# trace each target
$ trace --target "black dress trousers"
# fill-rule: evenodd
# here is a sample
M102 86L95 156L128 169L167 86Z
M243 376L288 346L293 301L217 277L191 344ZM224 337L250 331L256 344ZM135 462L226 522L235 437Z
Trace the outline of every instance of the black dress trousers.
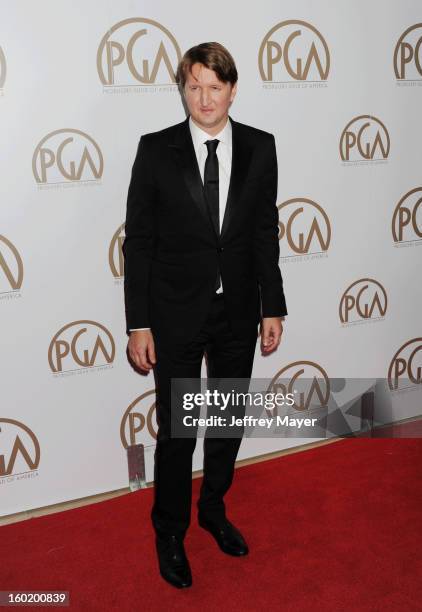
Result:
M151 516L154 528L158 531L169 534L177 534L183 537L190 523L192 495L192 455L196 445L196 438L171 438L170 392L171 378L197 378L200 391L201 364L205 353L208 378L251 378L257 338L257 324L251 324L250 331L240 338L232 333L225 309L224 294L215 293L211 301L210 308L205 323L197 336L182 348L162 344L158 339L155 344L157 361L154 371L157 392L156 399L156 413L158 428L154 470L155 496ZM235 462L242 438L215 438L204 436L204 473L198 503L198 512L202 517L217 521L225 518L224 496L230 487L233 479Z

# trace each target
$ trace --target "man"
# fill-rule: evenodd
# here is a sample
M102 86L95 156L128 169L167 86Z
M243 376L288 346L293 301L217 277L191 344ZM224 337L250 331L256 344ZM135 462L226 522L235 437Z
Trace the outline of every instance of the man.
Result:
M126 237L123 247L125 262L125 296L129 355L133 363L143 371L154 370L156 385L157 444L155 454L155 498L151 516L156 535L156 545L161 576L177 588L190 586L193 580L183 541L190 522L192 474L192 459L196 438L171 437L170 418L170 378L200 378L202 358L206 354L209 377L247 378L251 376L259 321L262 353L268 354L277 348L282 334L282 321L287 312L278 260L277 162L274 135L231 120L228 113L237 91L237 69L229 52L219 43L203 43L188 50L178 66L177 79L190 116L181 123L141 137L132 172L127 204ZM248 547L241 533L227 518L223 498L232 483L235 462L241 438L204 438L204 474L198 504L198 523L212 535L223 552L236 556L248 554Z

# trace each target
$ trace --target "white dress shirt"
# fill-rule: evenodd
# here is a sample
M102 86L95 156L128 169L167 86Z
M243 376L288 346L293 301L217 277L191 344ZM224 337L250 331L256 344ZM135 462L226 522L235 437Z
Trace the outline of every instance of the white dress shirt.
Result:
M208 150L205 141L217 139L219 143L216 150L219 166L219 222L221 231L226 205L231 173L232 157L232 128L229 118L221 131L214 136L210 135L195 124L190 116L189 121L189 126L202 181L204 181L204 172L206 159L208 154ZM222 282L216 292L221 294L223 291ZM149 328L134 328L129 331L151 329Z

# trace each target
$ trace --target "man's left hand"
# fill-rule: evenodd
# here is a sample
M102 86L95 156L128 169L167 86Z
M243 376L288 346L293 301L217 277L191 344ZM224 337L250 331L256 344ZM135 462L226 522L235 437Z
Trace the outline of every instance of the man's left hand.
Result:
M281 337L283 332L283 327L282 322L285 317L267 317L262 319L260 332L261 338L261 350L265 355L277 349L281 341Z

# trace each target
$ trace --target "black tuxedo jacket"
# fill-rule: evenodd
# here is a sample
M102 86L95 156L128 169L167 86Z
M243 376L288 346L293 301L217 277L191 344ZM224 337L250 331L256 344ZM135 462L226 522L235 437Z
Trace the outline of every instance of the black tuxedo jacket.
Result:
M277 162L274 135L232 120L232 166L228 197L220 236L216 232L209 215L187 118L177 125L141 137L133 166L128 195L124 244L125 276L124 282L127 332L132 328L150 327L154 336L167 343L186 343L199 331L206 318L212 297L218 268L221 274L225 302L233 331L237 335L251 333L262 317L281 316L287 314L282 278L278 263L279 256L277 194Z

